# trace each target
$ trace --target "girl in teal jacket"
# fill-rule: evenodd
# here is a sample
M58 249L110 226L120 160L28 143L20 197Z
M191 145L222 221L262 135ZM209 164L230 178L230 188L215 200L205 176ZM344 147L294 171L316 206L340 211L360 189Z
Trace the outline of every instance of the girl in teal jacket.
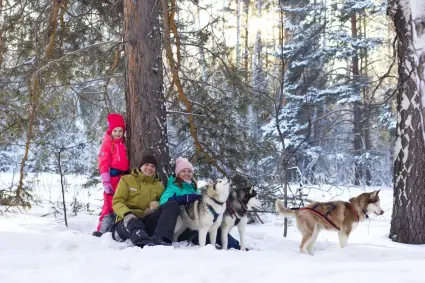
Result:
M193 202L201 197L197 188L197 184L193 178L193 173L194 169L192 164L185 158L180 157L176 159L175 177L171 176L168 181L167 186L160 199L160 205L162 205L169 201L176 201L180 205L187 204ZM180 241L190 240L193 244L198 245L197 231L192 231L188 229L177 239ZM228 233L228 248L240 249L239 242ZM219 228L217 235L216 243L221 245L221 233ZM207 243L209 243L209 237L207 237Z
M196 183L193 177L193 165L185 158L180 157L176 159L176 167L175 171L176 177L172 176L168 179L167 187L166 188L160 199L160 205L162 205L168 201L175 201L181 205L193 202L201 197L198 192Z
M168 180L167 186L165 191L161 196L160 201L160 205L162 205L168 201L173 200L179 203L180 205L192 202L201 197L198 193L195 181L190 183L182 182L180 178L178 177L171 176Z

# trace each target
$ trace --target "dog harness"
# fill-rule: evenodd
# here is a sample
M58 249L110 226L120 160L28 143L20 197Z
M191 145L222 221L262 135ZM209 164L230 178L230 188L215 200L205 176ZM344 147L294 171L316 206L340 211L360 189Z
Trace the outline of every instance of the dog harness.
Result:
M208 197L215 202L215 203L219 205L223 205L224 203L225 202L220 202L215 199L211 197Z
M214 224L215 222L218 218L220 214L217 213L211 205L207 204L206 204L209 211L210 211L213 216L213 220ZM184 206L187 214L189 215L189 211L190 205L192 203L187 203L189 204L185 204ZM211 197L208 197L212 200L217 204L219 205L223 205L224 203L225 202L220 202L215 199Z
M330 202L328 203L324 203L329 206L329 208L326 213L323 213L317 210L317 207L322 203L318 203L312 207L295 208L291 208L294 210L298 210L296 209L303 210L308 210L315 214L323 219L340 232L340 228L328 217L331 212L336 209L336 205ZM347 202L347 203L350 207L354 213L356 217L357 223L359 222L359 216L352 204ZM368 215L365 212L366 216Z
M235 211L232 209L228 201L226 201L227 209L233 217L233 215L236 219L234 224L235 226L238 225L242 217L244 217L248 211L248 208L244 202L240 200L239 195L236 196L236 201L240 204L244 212L241 218L239 218ZM255 197L256 196L256 192L255 194L251 194L251 197ZM261 219L260 220L261 222Z
M219 216L219 215L214 209L211 205L207 204L207 207L213 216L214 217L213 222L214 223L215 223Z
M214 224L215 222L218 218L220 214L217 213L211 205L207 204L207 207L213 216L214 217L213 222ZM219 205L223 205L224 203L225 202L220 202L217 200L211 197L208 197L212 200L217 204Z
M241 219L237 216L235 212L230 206L228 202L226 202L227 209L230 213L230 214L236 218L234 225L236 225L234 226L238 225Z
M358 224L359 221L359 216L353 205L350 203L348 203L350 207L354 213L356 217L357 221ZM366 218L368 218L367 214L365 212Z

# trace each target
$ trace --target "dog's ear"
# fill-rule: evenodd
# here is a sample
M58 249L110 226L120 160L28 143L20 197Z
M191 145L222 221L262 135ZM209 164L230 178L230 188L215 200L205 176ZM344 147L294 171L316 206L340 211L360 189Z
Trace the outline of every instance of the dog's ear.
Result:
M214 181L212 179L208 179L207 181L208 185L209 186L213 187L214 185Z
M376 199L377 198L380 191L381 190L376 190L378 191L375 191L370 194L370 198L372 199Z

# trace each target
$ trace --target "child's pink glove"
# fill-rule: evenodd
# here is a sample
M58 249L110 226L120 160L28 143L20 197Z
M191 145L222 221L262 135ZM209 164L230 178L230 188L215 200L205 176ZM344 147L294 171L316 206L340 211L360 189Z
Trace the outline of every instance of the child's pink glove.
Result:
M114 194L114 191L111 184L110 179L110 174L108 173L102 173L101 176L101 178L105 193L108 194Z

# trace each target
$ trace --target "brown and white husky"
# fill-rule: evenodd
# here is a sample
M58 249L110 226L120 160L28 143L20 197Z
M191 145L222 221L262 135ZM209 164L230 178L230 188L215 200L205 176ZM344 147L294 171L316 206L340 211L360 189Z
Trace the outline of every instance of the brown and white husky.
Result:
M339 247L346 247L348 240L350 234L357 225L358 221L363 221L369 217L368 215L373 212L377 215L382 215L384 212L380 205L379 190L369 193L364 193L352 198L347 202L342 201L320 202L316 202L302 208L290 209L285 208L280 200L276 200L275 206L278 213L285 216L296 216L296 226L302 234L302 238L300 246L301 253L313 255L313 247L316 241L318 234L322 229L338 231L339 235Z

